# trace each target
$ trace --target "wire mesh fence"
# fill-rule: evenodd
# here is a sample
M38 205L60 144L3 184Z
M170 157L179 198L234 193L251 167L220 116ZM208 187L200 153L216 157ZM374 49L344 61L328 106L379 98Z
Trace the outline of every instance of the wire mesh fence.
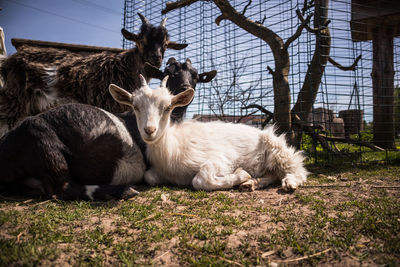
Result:
M344 66L351 66L360 55L361 57L354 70L342 70L333 64L327 63L311 113L308 117L308 123L318 135L330 137L334 142L329 142L330 149L323 148L308 134L303 135L301 148L309 153L311 161L326 161L331 162L338 157L353 161L387 161L399 159L400 155L394 149L399 146L398 138L400 133L399 85L400 81L400 39L396 37L398 33L400 8L394 1L375 1L381 3L372 9L364 5L363 1L331 0L327 7L331 40L330 58ZM195 98L188 110L186 117L206 120L217 119L250 124L261 128L268 114L255 107L261 107L270 112L274 112L274 98L278 92L273 91L273 77L268 69L273 70L275 66L274 56L269 46L262 40L254 36L227 20L222 21L219 26L214 21L222 12L210 1L199 1L191 5L168 12L167 28L172 40L190 44L187 48L181 51L167 50L165 58L173 57L182 62L188 57L200 72L216 69L218 73L216 78L209 84L198 84ZM246 17L269 28L284 40L294 35L301 22L296 14L297 9L302 10L307 1L301 0L294 1L260 0L246 1L230 0L230 4L240 12L245 11ZM372 80L373 69L374 45L371 36L371 29L378 25L377 20L360 20L359 24L353 24L355 17L376 16L388 13L393 14L379 30L388 30L392 32L393 68L393 80L394 88L384 89L389 93L380 97L390 101L379 104ZM308 67L311 63L317 44L315 34L303 29L302 34L288 48L290 59L290 71L288 76L292 106L296 103L299 92L303 86ZM131 31L137 32L142 24L136 12L144 14L154 25L162 20L161 10L165 7L167 1L125 0L123 26ZM392 129L396 129L391 148L378 152L365 144L383 144ZM380 121L384 125L379 129L374 129L374 119L377 126L377 115L381 116ZM389 109L382 109L386 114L379 114L379 107L390 105ZM123 47L128 49L133 44L124 40ZM307 15L314 11L311 7L303 13ZM358 141L354 143L342 142L350 139ZM314 25L311 18L310 26ZM384 140L377 140L378 136Z

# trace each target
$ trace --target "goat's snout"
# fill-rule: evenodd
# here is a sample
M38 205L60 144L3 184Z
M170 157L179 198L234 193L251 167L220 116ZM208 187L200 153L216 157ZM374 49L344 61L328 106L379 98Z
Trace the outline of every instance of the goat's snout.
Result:
M156 131L156 127L152 126L148 126L144 128L145 133L150 136Z

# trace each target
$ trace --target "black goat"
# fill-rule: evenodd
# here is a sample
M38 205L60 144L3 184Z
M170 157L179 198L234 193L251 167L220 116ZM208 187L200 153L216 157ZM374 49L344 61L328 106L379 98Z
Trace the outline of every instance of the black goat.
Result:
M175 95L179 94L189 88L196 88L197 83L205 83L210 82L216 75L218 71L214 70L208 72L198 73L197 69L192 66L190 59L186 59L184 63L177 62L175 58L172 57L167 60L167 65L163 72L149 65L146 65L146 72L151 73L151 77L157 78L161 80L168 75L169 77L167 84L168 89ZM183 107L178 107L174 109L171 115L171 119L176 122L182 120L187 109L187 105Z

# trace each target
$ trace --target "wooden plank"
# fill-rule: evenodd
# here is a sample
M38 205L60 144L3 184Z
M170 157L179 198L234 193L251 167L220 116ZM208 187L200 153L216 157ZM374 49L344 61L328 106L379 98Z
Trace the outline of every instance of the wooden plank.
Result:
M74 44L54 42L35 40L24 39L18 38L12 38L11 41L13 45L17 50L24 45L31 46L43 47L44 48L48 47L68 50L74 52L79 52L100 53L106 51L110 52L119 53L126 50L119 48L104 47L96 46L90 46L86 45Z

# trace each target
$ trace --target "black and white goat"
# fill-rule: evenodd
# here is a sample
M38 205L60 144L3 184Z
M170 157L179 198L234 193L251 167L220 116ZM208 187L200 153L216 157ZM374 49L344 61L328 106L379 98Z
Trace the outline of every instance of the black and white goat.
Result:
M137 126L136 118L132 111L128 111L121 114L113 114L99 108L87 105L73 103L60 106L38 115L27 118L19 125L0 139L0 185L19 193L34 190L49 197L68 199L95 199L128 198L138 193L129 185L140 183L146 168L145 153L145 144L141 138ZM171 80L171 84L189 84L195 88L197 81L197 71L192 75L193 68L185 68L179 71L170 71L175 74ZM181 121L184 113L176 114L175 121ZM177 92L183 91L178 87L174 87Z
M111 112L122 112L127 109L116 103L108 93L107 86L110 82L120 85L132 92L140 86L139 74L143 75L148 82L151 78L145 71L145 62L160 68L166 48L177 49L184 49L188 44L178 44L169 40L169 36L165 27L166 19L163 19L158 27L153 26L145 17L139 14L142 24L139 34L133 34L122 28L122 33L125 38L136 43L136 47L119 53L105 52L83 56L71 53L65 56L66 51L43 50L43 52L31 51L27 48L10 56L2 63L0 72L5 84L0 90L0 123L3 133L10 129L18 121L28 116L37 114L58 105L73 102L88 104L100 107Z

